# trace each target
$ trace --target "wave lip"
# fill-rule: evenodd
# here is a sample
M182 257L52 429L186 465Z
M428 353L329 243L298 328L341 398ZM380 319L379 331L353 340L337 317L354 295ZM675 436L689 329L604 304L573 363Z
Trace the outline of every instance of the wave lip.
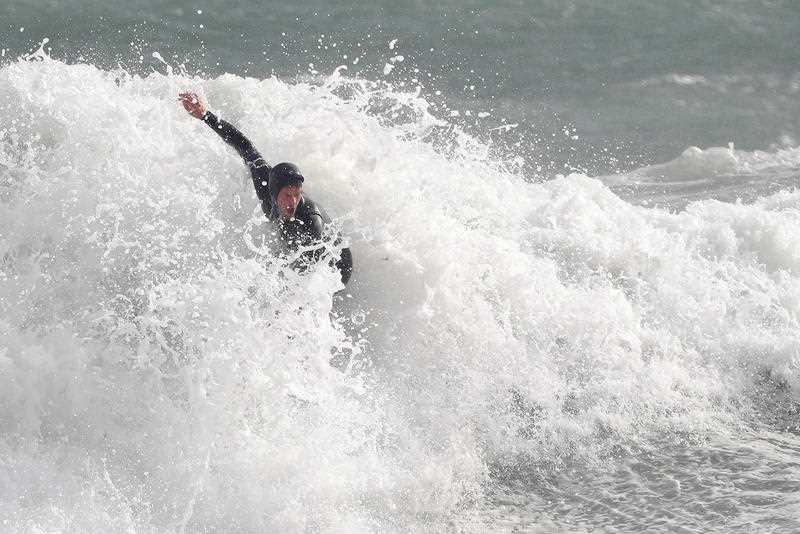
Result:
M728 148L714 147L703 149L691 146L678 157L665 163L648 166L619 175L603 177L603 181L607 183L622 196L636 203L681 209L694 200L715 199L730 202L740 201L750 203L766 198L781 191L797 189L800 185L800 148L793 147L777 149L773 151L749 151L735 150L732 144Z

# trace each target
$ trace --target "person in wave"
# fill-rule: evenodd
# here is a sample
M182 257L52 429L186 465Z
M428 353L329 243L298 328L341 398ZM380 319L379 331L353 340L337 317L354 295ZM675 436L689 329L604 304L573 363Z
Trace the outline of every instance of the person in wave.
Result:
M304 249L295 265L301 270L320 259L326 250L323 243L330 220L322 208L303 193L304 178L297 166L291 163L282 163L272 166L263 158L248 139L235 127L210 112L197 94L187 92L179 94L179 99L188 113L192 116L203 121L239 153L249 168L255 189L265 215L276 225L279 237L289 251ZM346 285L351 276L353 267L351 250L343 247L339 260L334 264L341 274L342 283ZM334 246L342 239L337 235Z

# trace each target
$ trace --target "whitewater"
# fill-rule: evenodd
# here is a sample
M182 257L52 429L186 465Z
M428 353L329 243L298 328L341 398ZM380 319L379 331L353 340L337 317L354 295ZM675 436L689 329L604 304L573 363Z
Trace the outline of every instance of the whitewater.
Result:
M489 143L432 114L424 97L405 88L348 77L345 68L308 82L221 75L202 79L168 67L145 76L52 59L41 51L0 67L0 532L453 532L582 531L791 532L800 529L800 209L800 148L750 153L731 147L692 149L668 163L611 176L561 175L534 181ZM295 161L307 176L307 191L331 213L354 253L356 269L348 288L325 265L299 275L265 246L270 231L237 155L178 106L177 93L197 90L220 116L240 127L271 161ZM718 195L700 199L695 191L710 186Z

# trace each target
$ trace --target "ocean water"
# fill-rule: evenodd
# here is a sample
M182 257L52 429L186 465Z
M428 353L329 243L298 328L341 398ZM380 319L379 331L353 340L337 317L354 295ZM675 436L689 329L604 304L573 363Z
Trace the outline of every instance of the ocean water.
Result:
M800 4L776 1L565 2L312 4L48 1L0 5L0 533L87 532L798 532L800 525L800 55L797 47ZM204 125L188 117L175 98L182 90L197 90L220 115L241 127L269 159L296 161L308 178L307 189L333 216L355 254L356 273L346 290L325 266L298 275L265 245L268 231L242 162Z

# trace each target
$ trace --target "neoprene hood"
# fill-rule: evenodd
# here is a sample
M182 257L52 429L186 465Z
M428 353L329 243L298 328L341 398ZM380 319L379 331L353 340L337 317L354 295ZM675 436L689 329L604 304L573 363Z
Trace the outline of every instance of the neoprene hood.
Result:
M291 163L284 162L278 164L271 168L269 173L268 184L270 194L274 201L281 189L287 186L299 186L303 184L304 178L297 166Z

